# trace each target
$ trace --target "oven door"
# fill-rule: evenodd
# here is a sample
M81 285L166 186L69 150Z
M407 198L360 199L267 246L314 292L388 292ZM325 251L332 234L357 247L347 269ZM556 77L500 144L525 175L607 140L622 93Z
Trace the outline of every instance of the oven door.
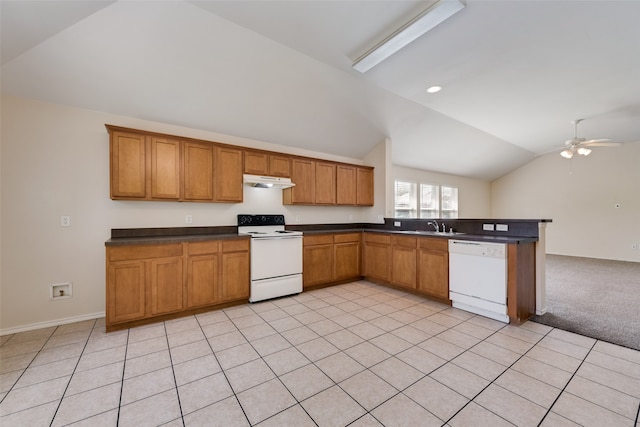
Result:
M258 280L302 273L302 236L289 236L285 237L276 237L252 238L251 243L251 280Z

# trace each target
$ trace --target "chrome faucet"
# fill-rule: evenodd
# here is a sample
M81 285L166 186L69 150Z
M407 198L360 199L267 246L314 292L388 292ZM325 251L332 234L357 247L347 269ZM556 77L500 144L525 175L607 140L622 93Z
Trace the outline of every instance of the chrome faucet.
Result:
M445 223L440 224L442 225L442 232L445 233L446 231L446 227Z
M440 228L438 223L437 220L432 220L434 221L429 221L428 220L427 225L431 225L435 227L435 231L438 232L440 231Z

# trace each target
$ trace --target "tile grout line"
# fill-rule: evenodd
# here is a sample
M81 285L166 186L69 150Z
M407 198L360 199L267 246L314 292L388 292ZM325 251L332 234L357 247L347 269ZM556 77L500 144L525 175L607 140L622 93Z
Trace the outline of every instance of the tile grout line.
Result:
M127 356L129 347L130 335L130 328L127 328L127 337L125 347L125 351L123 363L122 374L122 378L120 386L120 390L118 402L118 408L116 418L116 426L118 426L120 421L121 406L124 387L126 367L127 365Z
M56 326L37 352L36 354L23 370L23 371L14 382L5 395L2 399L0 399L1 404L9 395L11 391L13 391L16 385L26 372L29 367L31 366L42 350L49 340L50 340L58 326ZM11 339L10 337L2 346L5 346ZM25 408L28 409L30 408Z
M554 329L550 329L534 344L530 348L507 367L495 378L486 386L481 390L455 413L444 423L447 424L459 413L472 402L482 407L486 410L510 423L512 423L500 415L481 405L474 400L493 384L506 372L510 369L529 352ZM509 325L506 324L487 337L463 352L462 354L472 349L490 337L498 333ZM539 406L541 406L525 397L517 395ZM469 372L464 367L459 367ZM451 363L453 359L447 362L447 363ZM519 339L514 337L510 338ZM472 372L470 372L473 374L478 375ZM496 386L500 387L497 383ZM435 380L439 382L436 378ZM527 342L522 340L520 341Z
M571 382L576 375L579 370L585 362L587 358L597 343L599 341L594 339L594 342L589 349L586 355L585 355L576 369L554 400L547 410L545 414L538 425L539 427L546 418L562 395L565 391L567 387ZM555 330L555 328L551 330ZM596 405L599 406L601 405Z
M90 338L96 325L97 319L95 319L92 326L91 331L88 335L81 352L76 363L63 392L61 396L57 406L50 423L50 427L53 426L53 422L54 422L66 393L72 380L75 373L82 357L85 351ZM53 336L58 328L57 326L51 336Z
M175 390L179 408L180 414L180 418L184 426L184 416L182 408L182 404L176 378L173 360L171 352L171 347L169 341L168 334L166 326L166 322L162 322L164 333L165 338L167 345L169 357L170 366L171 366L172 375L174 382ZM124 385L124 378L123 383Z
M197 316L194 316L199 327L202 332L216 362L220 368L221 372L224 376L227 383L242 412L249 425L251 424L243 406L241 404L239 400L236 392L230 382L227 374L221 364L216 353L212 347L200 321ZM223 313L229 321L234 324L234 327L239 330L235 325L232 320L224 309L219 311ZM214 404L226 399L226 398L212 404ZM183 419L183 426L184 424L184 417ZM193 413L197 411L191 412Z

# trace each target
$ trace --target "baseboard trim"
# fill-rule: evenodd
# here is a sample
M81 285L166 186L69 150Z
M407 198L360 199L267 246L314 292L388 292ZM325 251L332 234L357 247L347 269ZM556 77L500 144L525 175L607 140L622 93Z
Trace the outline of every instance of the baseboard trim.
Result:
M17 327L5 329L0 329L0 336L8 335L23 332L39 329L56 326L88 320L91 320L105 317L105 312L98 312L84 315L52 320L53 321L40 322Z

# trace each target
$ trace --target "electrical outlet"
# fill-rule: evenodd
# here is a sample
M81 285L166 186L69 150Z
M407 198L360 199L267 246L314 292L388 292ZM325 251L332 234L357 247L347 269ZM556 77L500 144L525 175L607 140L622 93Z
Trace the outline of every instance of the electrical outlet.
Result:
M190 224L194 221L193 220L192 215L186 215L185 219L185 223Z
M483 224L483 230L486 231L494 231L494 224Z
M379 222L382 222L383 224L384 220L384 216L382 215L378 215L377 217Z
M496 224L496 231L501 231L505 232L508 231L508 224Z
M60 226L63 227L70 227L71 225L71 217L69 216L61 216L60 219Z
M638 243L632 243L631 245L631 249L634 250L638 250Z
M399 221L394 221L394 226L397 227L401 227L401 222Z

